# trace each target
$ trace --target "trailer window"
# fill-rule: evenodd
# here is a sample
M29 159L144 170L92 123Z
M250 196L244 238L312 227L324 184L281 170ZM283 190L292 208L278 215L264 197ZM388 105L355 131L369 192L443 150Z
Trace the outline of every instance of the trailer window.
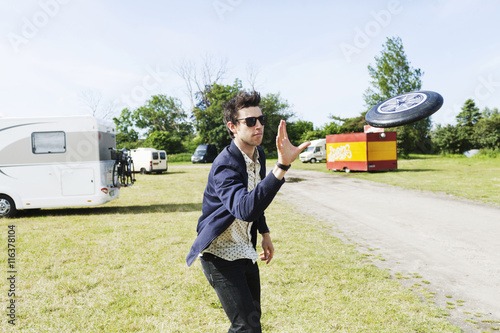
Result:
M36 132L32 133L32 152L35 154L66 153L66 141L65 132L59 131L61 132Z

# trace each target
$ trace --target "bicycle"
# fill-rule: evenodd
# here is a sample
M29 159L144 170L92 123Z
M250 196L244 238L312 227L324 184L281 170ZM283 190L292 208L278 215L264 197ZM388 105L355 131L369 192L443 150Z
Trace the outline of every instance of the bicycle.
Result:
M124 148L120 150L109 148L112 149L112 159L114 157L115 161L113 167L112 177L113 181L113 186L118 187L125 187L133 185L135 181L135 179L133 175L135 171L133 161L129 154L128 150Z

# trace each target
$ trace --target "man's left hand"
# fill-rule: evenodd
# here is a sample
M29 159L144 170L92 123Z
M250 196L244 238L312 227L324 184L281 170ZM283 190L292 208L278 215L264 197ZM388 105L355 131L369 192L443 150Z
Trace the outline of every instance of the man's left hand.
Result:
M262 240L262 247L263 251L260 255L260 259L263 261L267 261L266 264L269 264L273 257L274 252L274 248L272 243L271 238L269 233L266 233L262 234L263 239Z

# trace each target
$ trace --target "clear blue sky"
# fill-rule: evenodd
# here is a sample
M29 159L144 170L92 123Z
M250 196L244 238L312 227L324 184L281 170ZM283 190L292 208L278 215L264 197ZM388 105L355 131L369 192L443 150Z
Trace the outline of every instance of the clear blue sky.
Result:
M352 118L365 110L362 96L369 83L367 67L380 52L387 37L398 36L402 38L407 56L412 66L423 70L423 89L437 91L443 95L446 104L432 118L435 123L452 123L467 98L474 98L478 107L500 107L500 1L453 1L449 0L397 1L332 1L194 0L190 1L70 0L0 1L0 116L74 115L88 112L80 97L83 91L93 91L102 94L102 104L115 102L117 115L124 106L132 108L142 105L151 95L161 93L181 99L185 108L190 109L184 83L173 69L184 60L200 63L203 55L209 54L215 59L227 59L228 69L223 83L230 84L238 77L248 89L247 68L251 66L257 69L256 89L264 93L278 93L291 104L299 119L312 121L317 128L328 122L330 114Z

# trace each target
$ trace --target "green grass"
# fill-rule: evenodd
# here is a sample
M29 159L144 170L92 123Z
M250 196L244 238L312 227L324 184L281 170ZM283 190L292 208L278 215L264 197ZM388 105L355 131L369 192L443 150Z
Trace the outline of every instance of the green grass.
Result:
M348 174L341 172L335 172L336 175L369 180L412 189L440 192L472 200L485 202L496 205L500 205L500 157L493 158L485 156L481 156L470 158L460 155L450 156L428 155L412 155L410 159L398 159L398 170L379 172L352 172ZM293 168L332 172L327 170L326 163L304 164L297 161L293 164Z
M208 168L189 168L175 166L165 175L137 175L138 182L131 188L123 189L119 199L100 207L45 210L21 213L19 219L0 219L1 241L6 244L7 226L15 223L17 231L17 332L223 332L228 330L228 322L213 291L204 277L198 259L190 269L185 265L185 257L196 235L195 229L201 208L202 196L208 173ZM329 227L314 219L294 213L279 197L266 212L276 250L275 258L269 265L261 264L263 299L263 326L265 332L454 332L461 331L447 322L445 311L421 302L415 294L404 288L385 271L378 269L351 246L332 236ZM6 284L1 283L0 300L4 310L8 301ZM0 320L0 331L12 330L5 315ZM4 282L7 269L1 277Z

